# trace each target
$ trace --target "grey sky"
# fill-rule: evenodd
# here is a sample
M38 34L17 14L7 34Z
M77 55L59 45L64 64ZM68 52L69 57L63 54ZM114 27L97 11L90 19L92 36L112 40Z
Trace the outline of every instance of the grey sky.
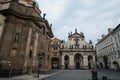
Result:
M47 13L46 19L47 18L49 22L53 24L53 27L52 27L54 35L59 38L67 41L68 33L68 32L72 31L73 33L76 27L78 31L79 32L83 32L87 41L92 40L94 44L96 43L98 38L101 38L102 33L103 34L107 34L107 29L110 27L115 28L120 22L120 0L48 0L37 0L39 4L40 8L42 12L42 14L45 13Z

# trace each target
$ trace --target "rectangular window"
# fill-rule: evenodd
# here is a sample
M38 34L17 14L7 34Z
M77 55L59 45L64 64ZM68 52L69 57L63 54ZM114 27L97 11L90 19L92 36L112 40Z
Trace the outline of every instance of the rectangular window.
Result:
M120 34L119 32L117 36L118 38L118 42L120 45Z
M54 46L54 50L57 50L59 48L55 47Z
M41 29L41 33L44 34L45 34L45 27L42 27Z
M33 56L32 53L33 55L32 50L30 50L29 57L30 58L34 57Z

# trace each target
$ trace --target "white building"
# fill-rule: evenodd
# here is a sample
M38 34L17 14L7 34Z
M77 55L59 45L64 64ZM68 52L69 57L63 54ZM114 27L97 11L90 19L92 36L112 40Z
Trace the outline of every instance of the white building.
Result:
M115 50L117 57L117 59L114 63L114 67L119 68L120 68L120 23L113 31L114 43Z
M112 35L113 29L109 28L108 30L108 34L106 35L102 35L102 39L98 40L98 43L96 45L96 50L97 54L98 64L99 68L104 68L109 69L107 68L111 69L115 69L114 63L117 61L117 56L118 56L115 51L114 44L115 41L114 40L113 33Z
M95 59L95 55L96 53L94 47L93 49L93 45L90 39L89 43L85 41L85 38L83 33L82 32L80 33L77 32L77 29L75 29L75 33L72 34L72 33L73 32L69 33L68 38L68 40L65 44L65 42L61 44L61 48L62 62L62 68L65 69L86 69L95 68L96 64Z

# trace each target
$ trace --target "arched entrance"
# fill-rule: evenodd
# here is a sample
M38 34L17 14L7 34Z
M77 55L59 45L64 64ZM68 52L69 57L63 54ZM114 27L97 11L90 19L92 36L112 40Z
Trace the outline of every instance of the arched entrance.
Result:
M59 59L55 57L51 59L51 61L52 69L58 69L59 63Z
M93 58L90 54L88 57L88 68L91 69L93 68Z
M114 61L113 64L113 69L115 70L119 69L119 65L118 62Z
M80 62L76 62L76 69L80 69Z
M64 65L65 63L65 69L69 69L69 56L67 54L64 58L64 63L65 61Z
M108 57L107 56L103 56L104 66L105 69L108 69Z
M81 54L77 54L74 56L75 68L76 69L81 69L82 68L81 64L82 66L83 56Z

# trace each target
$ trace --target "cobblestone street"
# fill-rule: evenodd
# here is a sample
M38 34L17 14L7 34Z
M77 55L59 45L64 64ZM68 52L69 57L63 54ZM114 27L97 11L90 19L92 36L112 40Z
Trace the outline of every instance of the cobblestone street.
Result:
M48 77L42 80L91 80L92 79L92 75L90 70L63 70L63 71L59 73L52 76ZM98 79L101 80L102 80L102 76L107 76L108 80L120 80L120 72L111 71L105 70L98 70Z
M0 80L92 80L92 75L91 70L59 70L61 71L50 74L40 74L40 77L38 78L34 78L33 75L25 75L9 78L0 78ZM108 80L120 80L120 71L116 71L104 70L100 70L96 71L98 72L98 80L102 80L102 77L105 76L106 76Z

